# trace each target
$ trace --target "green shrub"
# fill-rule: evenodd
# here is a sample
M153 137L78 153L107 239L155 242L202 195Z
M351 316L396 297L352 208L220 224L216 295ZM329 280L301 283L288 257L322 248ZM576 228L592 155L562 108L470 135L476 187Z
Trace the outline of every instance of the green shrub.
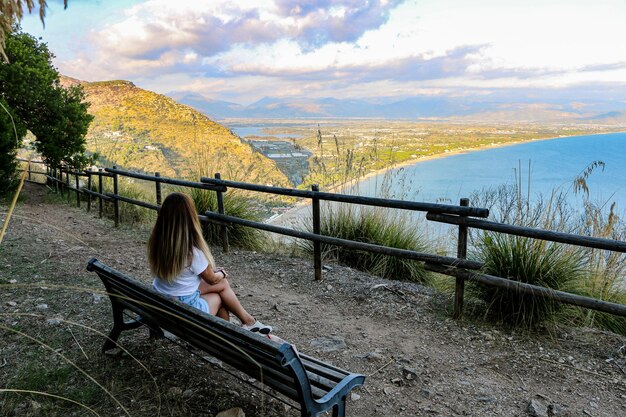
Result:
M409 221L409 217L396 214L388 209L378 208L357 208L342 204L333 204L323 208L321 216L321 234L328 236L408 250L423 252L427 251L427 247L415 224ZM428 276L421 262L392 256L353 250L333 245L321 244L323 257L385 278L426 283ZM302 241L298 244L307 252L312 253L313 249L313 243L309 241ZM311 232L312 227L309 223L299 228Z
M576 294L596 298L602 300L626 305L626 254L607 250L585 248L585 274L584 279L572 282L567 290ZM580 229L580 234L622 241L626 240L626 228L624 224L615 212L615 205L610 206L608 212L601 206L586 201L584 217ZM600 312L594 310L570 307L566 318L582 325L600 328L626 335L626 318L608 313Z
M560 244L522 237L492 233L484 233L478 246L480 259L484 262L484 273L516 281L558 290L564 289L571 279L575 281L583 276L583 259L579 250ZM486 303L488 315L497 320L514 325L531 327L539 322L553 317L560 307L560 303L513 289L506 289L480 284L474 284L473 289L475 294Z
M489 274L616 303L626 304L626 255L622 253L596 249L578 247L507 235L475 231L473 235L477 257L485 263L484 272ZM596 204L589 200L589 192L586 181L594 169L605 166L601 161L595 161L588 166L566 192L556 188L548 199L540 197L532 203L521 192L522 186L521 181L511 187L501 187L485 191L472 197L475 205L490 208L492 219L505 223L568 233L619 240L626 240L626 228L615 212L615 206L610 206L607 214L606 203ZM517 291L506 290L474 284L470 287L475 295L486 302L488 315L503 321L517 325L533 325L542 320L552 318L559 321L600 328L626 334L626 321L624 317L556 303L533 295L523 295ZM575 205L573 196L567 193L573 189L574 194L582 194L582 201ZM583 207L582 211L574 207Z
M140 224L145 223L149 224L155 222L157 214L156 211L136 205L120 201L119 202L120 223L126 225ZM118 194L124 197L150 203L154 203L154 196L152 195L138 184L134 182L127 181L120 177L118 185ZM103 209L103 215L110 219L114 219L114 207L112 202L105 202ZM105 181L103 185L104 193L113 192L112 181ZM92 199L92 208L94 203L97 204L97 198Z
M228 240L231 245L251 250L257 250L262 249L265 245L267 238L263 231L237 224L232 224L228 226ZM254 208L254 201L233 191L228 193L224 194L224 210L226 215L254 221L261 221L261 217L257 209ZM193 200L199 214L209 211L214 212L218 212L217 201L217 197L215 191L208 191L194 188L188 191ZM202 225L205 238L210 245L221 245L221 226L215 223L207 222L203 222Z

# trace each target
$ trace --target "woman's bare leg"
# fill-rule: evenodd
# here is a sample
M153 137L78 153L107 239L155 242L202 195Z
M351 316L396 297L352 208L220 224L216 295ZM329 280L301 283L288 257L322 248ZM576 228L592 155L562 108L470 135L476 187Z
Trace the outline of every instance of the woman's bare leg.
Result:
M226 320L230 320L230 316L228 312L222 305L222 301L220 296L216 293L209 293L201 295L206 301L209 307L209 313Z
M218 294L221 300L221 306L231 312L245 325L250 325L255 323L254 317L247 312L241 304L231 287L227 279L223 279L219 283L211 285L203 281L200 284L199 290L203 297L212 294Z

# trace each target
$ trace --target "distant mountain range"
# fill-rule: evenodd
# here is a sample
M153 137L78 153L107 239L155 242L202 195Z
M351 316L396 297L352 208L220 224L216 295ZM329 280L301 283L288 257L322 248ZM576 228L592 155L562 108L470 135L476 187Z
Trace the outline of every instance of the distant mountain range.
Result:
M372 118L395 119L439 119L482 122L486 123L501 122L559 122L578 123L626 124L626 103L618 102L580 104L540 103L529 102L509 103L501 101L479 101L468 98L422 97L413 97L400 100L364 99L343 99L329 98L315 99L273 98L267 97L246 106L235 103L210 99L198 93L180 92L172 92L167 95L181 103L186 104L214 119L247 118L275 119L316 118Z

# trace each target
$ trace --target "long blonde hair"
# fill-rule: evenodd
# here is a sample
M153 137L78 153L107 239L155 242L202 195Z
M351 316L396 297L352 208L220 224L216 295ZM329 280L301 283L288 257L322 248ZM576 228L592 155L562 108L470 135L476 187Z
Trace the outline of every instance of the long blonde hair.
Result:
M214 261L209 248L203 237L199 220L193 201L188 195L180 193L172 193L167 196L161 207L155 224L152 230L147 246L148 260L152 274L168 282L173 282L183 269L191 264L194 246L203 252L208 259L210 268L215 266Z

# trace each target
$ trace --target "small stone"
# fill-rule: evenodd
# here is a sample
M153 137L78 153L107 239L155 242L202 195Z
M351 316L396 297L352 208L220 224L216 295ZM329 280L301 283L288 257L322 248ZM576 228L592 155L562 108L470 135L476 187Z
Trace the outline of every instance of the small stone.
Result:
M194 393L195 392L191 389L187 389L182 393L182 397L185 399L188 399L193 397Z
M219 412L216 416L217 417L245 417L245 413L244 412L241 408L237 407L233 408Z
M180 387L172 387L168 390L167 394L169 397L174 398L178 398L182 397L183 391Z
M118 357L122 356L123 351L119 348L115 348L104 351L104 354L108 356L114 357Z
M48 305L46 304L38 304L36 307L36 309L40 310L44 310L48 309Z
M59 325L62 321L62 319L58 318L51 318L47 320L46 321L47 324L52 326Z
M409 380L413 380L417 379L418 375L418 373L416 369L414 368L404 367L402 370L403 375L405 379Z
M16 284L17 282L17 280L16 279L13 279L9 280L9 283L12 284Z
M484 403L493 403L497 402L497 399L493 396L480 396L476 398L477 400L478 401Z
M393 394L394 392L394 390L390 387L384 387L383 390L384 394L389 395Z
M102 294L92 293L92 297L94 305L95 304L99 303L103 300L104 296Z
M277 303L274 303L272 307L272 309L274 309L276 311L280 311L279 307Z
M17 303L13 301L8 301L6 304L7 306L12 307L16 307L17 305Z
M332 271L333 269L332 267L327 265L323 265L323 270L328 271Z
M590 407L594 409L598 409L599 407L599 406L596 402L592 401L589 404Z
M329 284L328 284L326 288L328 290L332 290L333 288L333 286Z
M429 399L433 397L434 396L434 392L431 390L426 388L422 388L424 389L421 389L420 394L425 398Z
M383 355L377 352L370 352L366 354L365 357L368 361L374 362L375 361L379 361L383 359Z
M311 340L310 346L317 349L322 352L329 352L338 351L346 348L345 339L339 336L329 336L327 337L321 337Z
M392 377L391 382L398 385L402 385L404 381L402 380L404 379L398 378L393 378Z
M37 402L38 401L31 400L30 405L31 411L34 416L40 415L42 408L41 404Z
M530 416L539 417L548 417L548 410L546 406L541 402L539 400L533 399L532 399L529 404L527 408L527 411Z
M297 301L291 301L287 303L290 305L298 305L301 303Z
M561 417L565 415L564 410L563 408L558 405L554 404L550 404L548 407L549 413L550 416L555 417Z
M353 392L350 397L352 401L356 401L360 399L362 397L358 394Z

